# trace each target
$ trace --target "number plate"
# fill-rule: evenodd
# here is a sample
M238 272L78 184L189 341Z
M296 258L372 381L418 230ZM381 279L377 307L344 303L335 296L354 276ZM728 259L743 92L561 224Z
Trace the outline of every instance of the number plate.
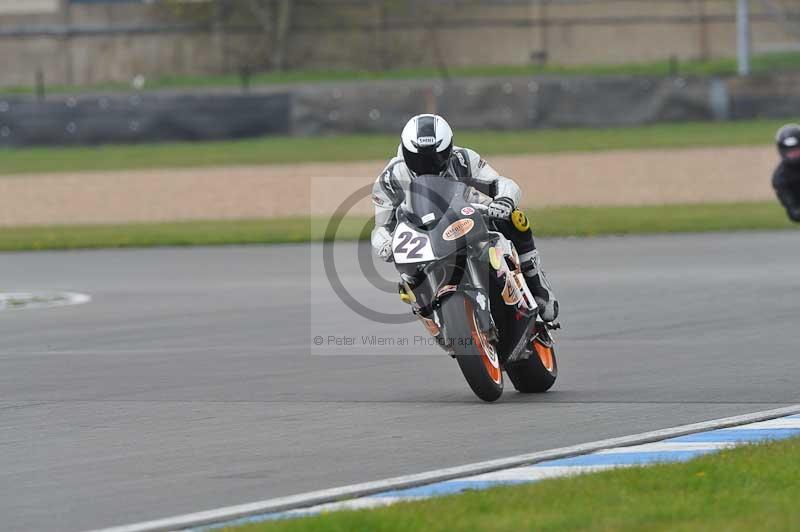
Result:
M435 258L430 241L427 235L418 232L405 224L400 223L396 229L393 238L393 247L394 261L399 264L423 262L430 261Z

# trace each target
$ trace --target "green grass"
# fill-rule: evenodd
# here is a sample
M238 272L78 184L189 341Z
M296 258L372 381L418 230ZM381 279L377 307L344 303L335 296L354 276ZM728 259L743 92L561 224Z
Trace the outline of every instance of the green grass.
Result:
M114 170L302 163L307 162L333 162L387 159L396 153L399 135L353 135L310 137L268 137L244 140L194 143L167 143L89 147L0 149L0 175L52 172L70 172L94 170ZM462 131L457 133L456 143L471 147L486 155L551 153L621 149L661 149L718 146L763 145L771 143L775 132L784 122L776 119L719 123L678 123L607 129L577 129L531 130L505 132L493 131Z
M230 529L239 532L323 531L328 532L366 530L386 532L397 531L472 531L517 532L521 530L554 531L666 531L673 532L705 531L750 532L754 530L784 531L797 530L800 525L800 440L796 439L762 445L743 447L709 455L685 463L616 470L573 478L546 480L531 485L502 487L392 506L375 510L337 512L309 518L269 522Z
M324 240L328 223L325 219L284 218L257 220L207 221L143 224L41 226L0 228L0 251L55 249L103 248L164 246L256 244L294 243ZM593 236L613 234L654 234L658 233L789 229L793 227L777 203L742 203L737 204L680 205L636 207L554 207L528 210L537 236ZM339 240L366 239L372 226L370 218L345 218L335 237Z
M6 227L0 229L0 251L58 249L114 248L135 247L256 244L295 243L322 240L327 225L326 221L306 218L276 218L277 219L174 222L161 223ZM339 238L346 240L367 238L372 223L366 218L349 218L342 221Z
M639 63L582 65L566 66L558 65L544 66L522 65L482 65L453 67L448 70L448 75L455 78L474 77L505 77L545 75L572 76L644 76L658 77L676 74L684 76L725 76L737 74L736 60L731 58L705 61L693 60L678 61L676 73L668 60ZM296 70L281 72L260 73L252 76L250 82L252 86L278 85L296 83L312 83L377 80L399 80L441 78L443 73L432 67L417 67L379 71L357 70ZM154 78L146 82L144 90L199 88L238 87L242 82L237 74L209 76L173 76ZM782 52L756 55L752 59L752 69L754 73L800 70L800 52ZM90 86L53 85L47 88L48 93L73 93L91 91L108 91L131 90L131 85L127 83L103 83ZM14 95L31 94L34 90L32 86L0 88L0 94Z
M614 234L649 234L791 229L795 225L788 220L785 213L776 201L743 203L607 207L553 207L529 210L529 214L533 224L535 234L542 236L594 236Z

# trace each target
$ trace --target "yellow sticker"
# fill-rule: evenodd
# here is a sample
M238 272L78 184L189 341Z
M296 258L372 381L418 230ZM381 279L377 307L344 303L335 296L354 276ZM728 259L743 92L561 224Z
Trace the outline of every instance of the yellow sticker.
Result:
M400 298L402 302L409 304L415 303L416 299L415 295L413 291L408 284L404 282L400 288Z
M527 232L530 228L530 223L526 215L522 211L518 210L514 210L511 217L512 222L514 226L517 230L521 232Z
M489 254L489 260L492 267L496 270L500 270L501 266L501 262L498 253L498 249L495 247L491 247L488 252Z

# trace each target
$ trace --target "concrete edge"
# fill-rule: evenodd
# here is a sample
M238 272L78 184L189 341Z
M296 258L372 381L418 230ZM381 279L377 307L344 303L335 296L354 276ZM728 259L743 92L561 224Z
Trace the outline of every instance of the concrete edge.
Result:
M361 497L388 491L410 488L453 479L539 463L543 461L578 456L606 449L648 443L695 433L774 419L800 413L800 404L786 407L708 421L582 444L459 466L392 478L259 501L127 525L98 529L91 532L153 532L172 531L213 524L256 515L280 512Z

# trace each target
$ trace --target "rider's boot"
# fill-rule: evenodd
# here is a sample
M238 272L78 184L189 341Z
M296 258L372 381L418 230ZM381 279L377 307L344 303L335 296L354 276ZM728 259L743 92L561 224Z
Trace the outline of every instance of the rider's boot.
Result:
M413 290L422 282L422 277L413 275L401 274L401 279L398 283L398 291L402 302L414 306L416 299Z
M545 272L541 269L541 265L538 250L535 249L520 256L521 268L528 286L531 291L538 306L540 315L545 322L552 322L557 319L559 312L559 304L547 279Z
M413 292L409 292L406 288L405 284L402 282L398 282L398 288L399 296L402 302L411 305L413 304L414 300Z

